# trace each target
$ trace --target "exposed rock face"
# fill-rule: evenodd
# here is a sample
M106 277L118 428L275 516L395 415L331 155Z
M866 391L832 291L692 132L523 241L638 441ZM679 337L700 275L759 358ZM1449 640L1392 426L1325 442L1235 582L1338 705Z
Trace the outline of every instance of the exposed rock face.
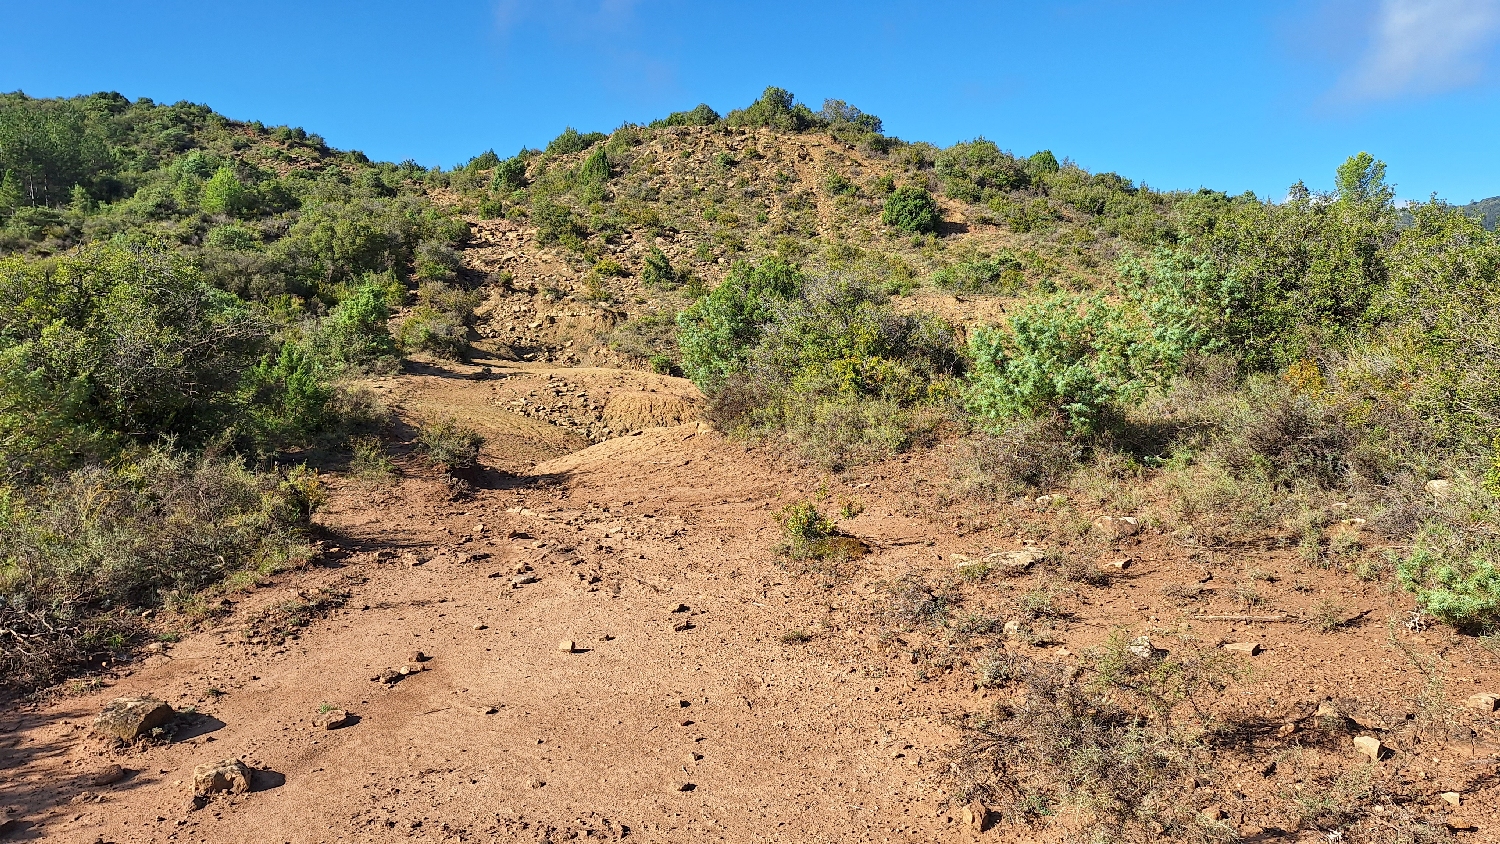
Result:
M220 792L243 793L250 791L251 770L240 760L224 760L196 766L193 773L194 791L195 795L202 796Z
M96 732L116 737L126 742L133 742L149 734L152 730L170 723L177 716L172 707L158 699L150 697L121 697L108 704L94 722L93 727Z

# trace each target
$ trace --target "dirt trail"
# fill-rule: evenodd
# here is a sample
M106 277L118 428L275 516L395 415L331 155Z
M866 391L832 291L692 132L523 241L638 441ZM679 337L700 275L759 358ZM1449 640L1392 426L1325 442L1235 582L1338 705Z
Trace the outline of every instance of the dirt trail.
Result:
M469 365L421 366L373 385L403 416L452 415L487 434L483 464L466 499L414 460L389 484L332 477L318 564L239 597L225 617L94 687L0 716L0 795L6 840L97 842L565 841L964 841L977 836L947 799L948 716L989 705L954 654L974 658L995 641L908 633L881 616L889 584L909 570L951 574L955 554L1022 545L1023 535L998 538L938 524L913 501L912 479L931 468L902 462L841 479L794 469L692 421L588 444L587 422L618 394L693 398L684 381L645 373L486 360ZM1383 625L1355 626L1337 638L1230 622L1192 624L1210 643L1254 636L1269 645L1234 695L1247 707L1281 720L1325 697L1416 701L1428 681L1389 646ZM1245 561L1207 564L1151 537L1130 539L1131 573L1110 586L1075 593L1056 657L1069 660L1119 626L1158 628L1214 605L1173 606L1162 590ZM832 501L857 496L865 509L845 524L875 550L839 576L792 575L777 556L776 508L821 489ZM87 723L110 699L151 693L192 714L169 743L114 749L88 736ZM1469 747L1432 747L1433 758L1401 761L1402 776L1428 779L1437 790L1500 750L1492 729ZM1499 684L1500 672L1450 635L1412 634L1410 647L1446 656L1465 673L1448 679L1450 699ZM257 770L253 793L188 805L194 765L240 757ZM1346 611L1390 616L1394 597L1374 587L1338 591ZM1025 578L975 591L964 612L996 612L989 604L1031 583ZM1493 781L1469 788L1467 810L1490 826ZM343 604L280 637L275 627L320 600ZM348 709L358 723L333 731L313 729L312 719L327 706ZM1245 792L1277 785L1250 767L1222 773ZM407 663L416 649L430 657L422 670L390 684L372 678ZM121 782L96 786L90 778L111 762L127 769ZM1230 819L1244 828L1270 825L1248 807ZM1001 826L983 840L1026 840L1025 829Z

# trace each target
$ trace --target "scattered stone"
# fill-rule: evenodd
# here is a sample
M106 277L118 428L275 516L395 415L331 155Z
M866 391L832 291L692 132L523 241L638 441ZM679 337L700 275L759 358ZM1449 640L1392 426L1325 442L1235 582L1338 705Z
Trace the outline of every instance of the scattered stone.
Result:
M1034 503L1040 506L1047 506L1054 502L1059 497L1052 494L1046 494L1035 498Z
M91 784L97 786L111 785L120 781L127 775L125 771L119 764L109 764L93 772L89 778Z
M672 630L675 632L680 632L692 629L694 625L689 621L685 619L675 622L672 626Z
M1244 653L1252 657L1258 655L1262 649L1260 643L1256 642L1238 642L1223 645L1224 649L1237 652Z
M1016 576L1025 573L1037 562L1043 559L1045 555L1042 551L1035 549L1024 549L1018 551L996 552L985 556L984 561L994 568L1009 576Z
M574 640L561 640L557 647L558 651L565 653L574 653L576 646Z
M1461 801L1461 796L1459 792L1448 791L1450 792L1444 792L1439 795L1442 800L1452 806L1456 807L1460 805Z
M1452 485L1451 481L1444 479L1431 479L1425 485L1425 490L1434 497L1441 498L1447 497L1452 491Z
M1468 708L1487 714L1500 709L1500 694L1490 693L1477 693L1465 699L1464 705Z
M423 663L431 658L423 652L419 650L410 653L406 661L409 663Z
M1138 520L1134 517L1110 517L1106 516L1096 520L1093 524L1094 528L1111 540L1116 540L1132 536L1139 532Z
M527 780L527 787L533 789L533 790L545 787L546 782L536 778L532 778Z
M513 588L518 588L522 586L538 582L538 578L532 574L522 574L511 578L511 584Z
M1383 745L1377 738L1370 736L1358 736L1353 739L1353 744L1356 750L1367 757L1372 761L1378 761L1384 749Z
M93 726L96 732L116 737L128 743L149 735L153 729L165 726L175 718L176 712L165 702L154 697L120 697L109 703L95 720Z
M688 754L689 758L689 762L696 762L701 760L704 758L703 754L695 752L691 752Z
M406 672L394 669L386 669L370 679L389 685L396 683L406 675Z
M694 783L682 781L678 781L671 784L671 789L680 792L689 792L695 790L696 786Z
M472 625L472 629L476 631L481 631L487 629L487 625L481 622L477 622Z
M398 671L403 675L412 675L426 670L424 665L420 663L411 663L402 666Z
M1159 659L1167 655L1167 650L1156 648L1148 636L1142 635L1133 640L1127 648L1130 653L1142 659Z
M1227 815L1220 805L1215 804L1209 806L1202 810L1201 814L1211 821L1221 821L1226 819Z
M498 708L493 706L483 706L484 705L475 708L479 715L493 715L498 713Z
M1022 624L1019 620L1012 619L1005 622L1003 629L1004 636L1020 636Z
M1324 718L1342 719L1344 716L1328 701L1321 701L1315 713L1315 717Z
M193 772L194 794L204 796L218 792L245 793L250 789L251 770L240 760L232 759L196 766Z
M974 801L964 807L961 813L963 825L975 832L985 832L994 824L994 812L978 801Z
M312 722L314 727L326 730L333 730L348 726L353 722L347 710L337 709L332 709L317 715Z
M1132 558L1128 557L1105 563L1100 568L1106 571L1123 571L1129 568L1133 563Z
M152 642L145 647L146 652L154 654L163 654L166 650L166 644L158 641L159 642Z
M669 610L672 613L681 613L688 612L690 609L687 604L679 603Z

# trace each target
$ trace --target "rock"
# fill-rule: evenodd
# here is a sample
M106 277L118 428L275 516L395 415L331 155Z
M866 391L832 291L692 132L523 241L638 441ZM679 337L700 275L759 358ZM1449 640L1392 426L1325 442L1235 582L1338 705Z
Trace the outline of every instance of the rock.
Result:
M678 781L671 784L671 789L680 792L689 792L695 790L696 786L694 783L682 781Z
M1319 705L1315 713L1315 717L1324 718L1342 719L1344 716L1328 701L1322 701Z
M1465 699L1464 703L1465 707L1487 714L1500 709L1500 694L1490 693L1477 693Z
M1111 540L1115 540L1135 535L1140 531L1137 518L1131 517L1110 517L1106 516L1096 520L1093 524L1094 528Z
M993 811L978 801L974 801L965 806L962 810L961 815L962 822L965 827L975 832L984 832L993 826L995 819Z
M398 682L401 678L405 676L405 672L394 669L386 669L371 679L381 682L388 685Z
M423 663L431 658L423 652L419 650L409 653L406 663Z
M1377 738L1370 736L1356 736L1352 742L1356 750L1367 757L1372 761L1378 761L1384 749L1383 745Z
M420 663L411 663L402 666L398 671L402 675L409 675L417 673L420 673L426 669L424 664Z
M1261 645L1257 642L1238 642L1223 645L1225 650L1243 653L1250 656L1257 656L1261 651Z
M236 759L232 759L196 766L193 772L194 794L202 796L220 792L241 793L248 792L250 788L251 770L242 762Z
M1460 805L1461 801L1461 796L1459 792L1451 792L1444 792L1439 795L1442 800L1452 806L1456 807Z
M1208 806L1202 810L1201 814L1211 821L1221 821L1226 819L1227 815L1223 809L1218 804Z
M110 764L96 770L90 775L89 780L92 785L99 786L110 785L118 782L124 778L126 774L125 770L118 764Z
M487 625L483 623L477 622L472 625L472 629L476 631L481 631L487 629Z
M675 632L680 632L692 629L694 625L686 619L683 619L676 622L672 625L672 630Z
M1155 647L1148 636L1142 635L1133 640L1127 648L1130 653L1142 659L1160 659L1168 653L1164 650Z
M1058 497L1058 496L1051 494L1046 494L1035 498L1034 503L1040 506L1047 506L1053 503Z
M331 730L342 728L351 724L350 714L346 710L338 709L333 709L318 714L313 720L313 726L320 729Z
M1105 563L1100 568L1105 571L1123 571L1129 568L1133 562L1131 558L1128 557Z
M559 642L557 647L558 651L565 653L573 653L577 646L573 640L563 640Z
M1012 619L1005 622L1003 629L1004 635L1011 636L1019 636L1021 633L1021 621Z
M1024 549L1017 551L995 552L986 556L984 560L989 566L1011 576L1021 575L1027 571L1037 562L1044 558L1045 554L1039 550L1031 549Z
M1427 492L1437 498L1443 498L1448 496L1452 491L1452 485L1451 481L1444 479L1432 479L1427 482L1424 487Z
M482 705L477 707L476 708L477 713L483 715L493 715L498 713L499 709L493 706Z
M532 574L522 574L511 578L511 584L513 588L518 588L524 585L532 584L538 582L538 578Z
M116 737L126 742L133 742L150 734L152 730L166 725L175 718L176 713L166 702L150 697L121 697L108 704L94 722L93 727L96 732Z
M690 762L695 762L700 761L704 758L703 754L695 752L691 752L688 754Z
M687 604L677 603L668 611L671 613L684 613L689 611L690 609Z

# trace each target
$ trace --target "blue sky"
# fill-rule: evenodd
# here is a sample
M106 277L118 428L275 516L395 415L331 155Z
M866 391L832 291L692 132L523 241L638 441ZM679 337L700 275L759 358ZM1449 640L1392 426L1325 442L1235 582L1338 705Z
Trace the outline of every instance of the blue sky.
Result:
M426 4L265 0L249 3L0 0L0 88L46 97L116 89L127 96L203 102L232 117L305 126L338 147L360 149L376 158L453 166L490 147L502 153L543 144L566 126L603 131L707 102L722 112L749 103L769 83L787 88L814 107L835 96L883 118L889 134L944 145L982 135L1020 154L1046 147L1092 170L1112 170L1160 188L1212 188L1279 198L1299 177L1316 189L1330 187L1334 167L1348 155L1364 149L1384 160L1402 198L1436 194L1455 203L1500 194L1500 88L1497 83L1500 0L1269 0L982 2L591 0L456 0Z

